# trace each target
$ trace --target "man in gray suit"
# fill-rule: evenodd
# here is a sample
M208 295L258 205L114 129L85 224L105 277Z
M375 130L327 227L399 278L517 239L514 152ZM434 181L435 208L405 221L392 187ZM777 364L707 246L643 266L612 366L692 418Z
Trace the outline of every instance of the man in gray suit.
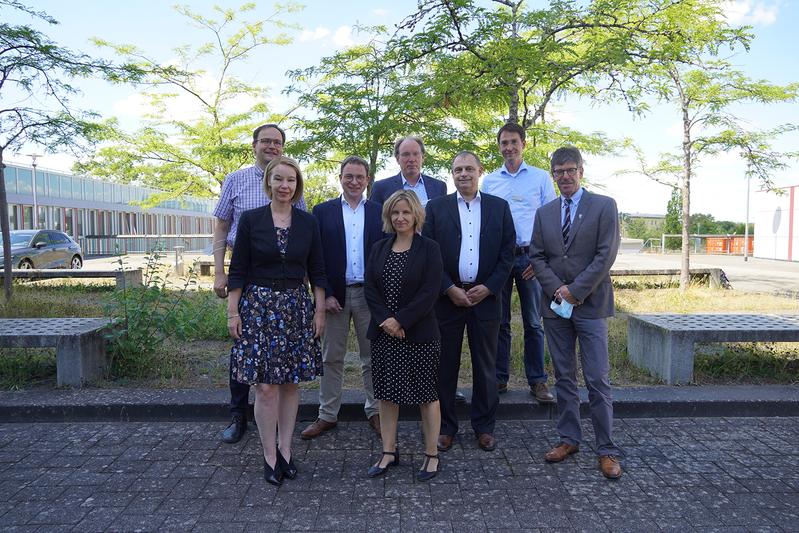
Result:
M545 303L542 307L545 333L555 372L559 416L557 428L562 441L545 455L546 462L559 462L578 451L581 439L575 344L579 340L581 362L586 383L600 469L605 477L618 480L622 473L618 460L619 450L612 440L613 413L609 373L607 317L614 316L614 298L609 272L617 253L620 240L616 202L611 198L586 191L580 185L584 170L580 151L573 147L563 147L553 152L550 169L561 194L559 198L539 208L536 214L530 253L533 268L543 289ZM550 307L552 301L559 307L556 311Z

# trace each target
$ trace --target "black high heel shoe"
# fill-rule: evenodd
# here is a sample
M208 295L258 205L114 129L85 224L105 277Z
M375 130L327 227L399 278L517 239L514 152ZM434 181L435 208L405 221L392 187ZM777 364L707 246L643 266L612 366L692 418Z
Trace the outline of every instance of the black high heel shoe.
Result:
M380 467L378 462L378 465L372 466L368 469L367 475L370 477L377 477L384 474L390 466L399 466L399 454L397 449L393 452L389 452L383 451L382 454L384 456L392 456L394 457L393 461L389 462L385 467ZM382 461L382 455L381 458Z
M281 470L282 473L285 478L292 480L296 478L298 471L296 466L293 461L293 458L286 462L279 449L277 451L277 464Z
M438 454L434 455L430 455L425 452L425 459L421 468L421 470L416 473L416 479L423 482L430 480L436 476L440 468L440 460ZM436 459L437 461L436 469L433 471L427 471L427 468L431 459Z
M276 486L282 486L282 479L283 475L280 467L279 460L276 463L274 468L270 467L267 462L264 457L264 479L269 483Z

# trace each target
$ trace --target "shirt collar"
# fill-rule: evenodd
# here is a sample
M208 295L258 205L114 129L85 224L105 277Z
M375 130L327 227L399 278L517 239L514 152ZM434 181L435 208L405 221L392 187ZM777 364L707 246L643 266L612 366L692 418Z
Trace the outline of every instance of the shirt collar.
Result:
M524 171L529 171L529 166L523 160L520 166L516 173L511 173L507 168L505 164L503 164L501 171L502 174L512 177L516 177Z
M345 205L349 207L349 204L343 194L339 196L343 207ZM365 204L366 199L364 195L362 195L358 205L361 206Z
M424 185L423 176L421 173L416 185L410 185L403 173L401 172L400 174L402 181L403 188L406 185L413 188L418 186L421 185L419 184Z
M581 186L576 193L572 195L571 200L572 200L571 204L574 205L578 204L580 200L583 193L583 189ZM561 197L562 201L561 202L561 207L565 207L566 203L564 202L565 198Z
M456 196L457 200L466 203L465 199L463 197L460 192L456 190ZM480 191L478 190L475 196L471 201L471 202L480 201L481 195Z

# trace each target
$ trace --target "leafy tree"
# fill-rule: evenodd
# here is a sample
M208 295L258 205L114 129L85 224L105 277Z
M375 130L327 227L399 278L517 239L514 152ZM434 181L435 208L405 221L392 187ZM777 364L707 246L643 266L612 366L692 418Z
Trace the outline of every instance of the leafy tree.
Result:
M371 35L369 43L350 47L324 58L315 66L288 72L292 82L285 92L297 96L299 113L294 116L294 125L303 137L289 148L301 159L314 160L332 172L344 157L355 154L365 158L369 163L372 177L383 167L385 154L392 154L394 141L404 135L413 134L421 136L428 148L424 168L431 169L448 168L450 155L460 145L460 130L447 122L448 114L430 93L424 81L424 65L405 64L386 71L386 64L395 61L397 50L384 44L386 38L384 28L367 28Z
M658 162L650 166L638 149L639 173L678 189L680 193L680 229L682 237L681 289L686 290L689 280L689 234L691 182L702 157L723 152L737 152L746 163L746 175L756 177L766 189L771 185L770 174L776 169L785 168L789 159L798 156L799 152L780 153L772 148L773 138L796 128L789 123L761 131L749 130L730 109L746 103L767 104L794 100L799 93L799 83L779 87L764 80L752 80L733 68L729 60L719 58L723 50L749 49L753 37L748 27L733 27L728 24L722 10L722 0L686 0L666 9L662 21L664 31L643 36L643 40L651 42L652 53L647 54L648 62L628 64L618 71L608 74L618 82L606 96L625 99L636 113L646 112L645 98L653 97L659 101L674 106L681 119L683 135L679 150L663 154Z
M663 228L663 233L668 234L682 234L682 195L680 189L675 186L672 190L670 199L667 205L667 211ZM665 247L669 249L677 249L681 248L680 241L666 239Z
M41 146L50 151L67 148L78 149L80 141L97 130L90 120L94 117L92 113L75 109L69 100L80 91L71 83L76 79L100 76L112 81L134 80L142 75L144 71L133 65L117 66L111 63L93 58L83 53L60 46L46 35L29 25L13 25L7 22L0 22L0 95L4 105L0 106L0 224L2 231L5 299L10 300L12 291L10 240L8 210L5 185L3 157L6 150L16 150L28 143ZM0 0L0 14L7 10L17 10L52 25L58 24L56 20L43 12L34 10L14 0Z
M492 134L503 121L520 123L528 132L527 160L546 168L548 155L554 147L567 143L574 144L589 153L607 152L615 147L603 135L570 130L557 123L551 109L558 100L568 94L597 99L606 92L633 92L628 98L631 106L643 107L634 97L641 89L621 86L616 72L640 68L655 56L668 53L669 34L680 30L668 21L676 10L684 10L691 2L668 0L594 0L586 2L556 0L541 8L531 9L521 0L493 0L489 6L475 0L420 0L417 11L400 23L393 45L398 51L397 61L388 63L387 69L424 60L431 64L430 88L455 119L461 123L478 146L485 146L492 157L497 158ZM662 40L661 46L653 47L655 35ZM493 119L486 122L486 113Z
M248 83L235 75L236 68L245 65L255 51L268 45L284 45L291 41L285 33L272 33L271 28L281 29L288 26L277 17L300 8L291 4L280 6L266 19L250 21L240 19L255 9L256 3L247 3L236 9L214 7L215 16L207 17L192 11L186 6L177 6L176 10L192 24L210 34L210 40L199 46L184 45L176 49L180 71L162 71L159 62L134 46L116 44L97 39L98 44L152 72L144 81L149 87L143 94L151 108L141 129L133 132L123 130L115 118L104 122L98 139L107 143L89 161L77 166L77 170L112 180L141 183L164 191L147 200L153 206L168 198L180 198L186 195L208 197L216 195L225 175L252 161L250 134L257 125L265 121L279 122L283 117L269 113L263 98L265 87ZM176 116L171 111L180 97L196 110L189 119ZM208 72L198 65L208 62L215 66ZM248 107L239 111L242 102Z

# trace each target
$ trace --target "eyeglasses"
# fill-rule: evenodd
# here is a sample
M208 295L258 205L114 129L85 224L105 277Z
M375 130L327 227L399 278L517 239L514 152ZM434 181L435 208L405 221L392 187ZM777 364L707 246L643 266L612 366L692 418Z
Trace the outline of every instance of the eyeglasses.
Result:
M258 143L264 146L268 146L272 145L276 147L280 147L283 146L283 142L280 140L265 138L263 139L258 139Z
M559 169L552 170L552 174L557 178L563 177L564 175L568 175L568 177L574 177L578 174L579 168L577 167L571 167L573 168Z
M363 182L368 180L368 176L362 175L356 175L346 174L342 176L342 180L349 182L355 181L356 182Z

